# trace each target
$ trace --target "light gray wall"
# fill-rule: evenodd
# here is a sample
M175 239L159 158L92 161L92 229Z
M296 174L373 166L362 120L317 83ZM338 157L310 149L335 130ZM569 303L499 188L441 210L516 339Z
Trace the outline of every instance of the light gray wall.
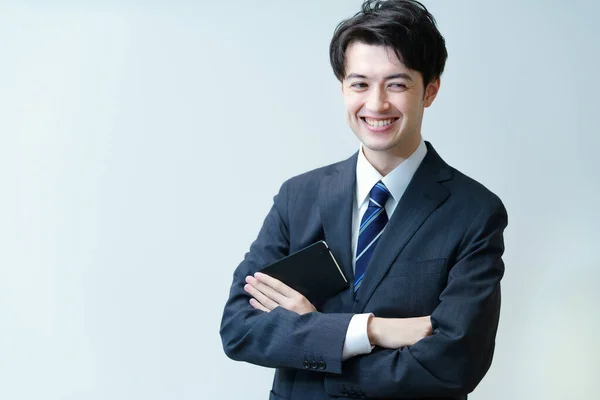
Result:
M223 354L217 329L233 271L254 238L280 184L289 176L348 157L359 145L344 121L341 94L328 64L328 44L336 23L357 11L361 0L261 1L160 1L147 2L51 1L0 2L0 398L4 400L95 400L235 398L266 399L273 371L228 360ZM598 104L598 1L504 1L426 0L447 40L450 55L439 98L425 116L424 135L449 163L488 186L503 199L509 211L502 317L494 364L472 399L590 399L598 396L592 387L600 374L597 331L600 327L598 283L600 276L600 179Z

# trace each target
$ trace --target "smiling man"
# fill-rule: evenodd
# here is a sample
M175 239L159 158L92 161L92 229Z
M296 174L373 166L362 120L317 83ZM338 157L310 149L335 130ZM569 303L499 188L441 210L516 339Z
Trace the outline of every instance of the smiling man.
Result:
M366 1L359 13L337 26L330 47L331 65L341 85L349 125L361 142L358 152L348 159L289 179L283 184L257 238L235 272L220 328L225 353L231 358L277 369L269 399L327 399L335 397L425 399L432 398L465 399L481 380L491 365L500 309L500 281L503 275L503 232L507 224L507 213L499 198L478 183L446 164L420 132L425 109L435 101L447 55L445 44L432 16L420 2L406 0ZM317 310L307 299L278 280L258 272L262 267L320 240L325 240L353 285L328 301Z

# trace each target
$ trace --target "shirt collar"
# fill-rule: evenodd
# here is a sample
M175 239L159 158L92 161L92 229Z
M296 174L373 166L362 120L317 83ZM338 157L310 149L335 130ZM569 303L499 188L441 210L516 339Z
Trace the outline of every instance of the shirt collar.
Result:
M416 171L427 153L427 148L425 143L422 139L419 145L415 152L384 177L371 165L364 155L362 143L361 144L358 157L356 169L356 195L357 205L360 207L367 198L370 191L380 179L388 189L394 200L398 202L404 193Z

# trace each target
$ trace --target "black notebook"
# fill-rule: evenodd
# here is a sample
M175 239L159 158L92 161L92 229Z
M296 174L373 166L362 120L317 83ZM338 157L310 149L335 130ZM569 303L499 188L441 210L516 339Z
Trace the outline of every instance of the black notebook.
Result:
M328 299L350 286L341 269L325 241L319 241L263 268L262 272L279 280L304 295L318 309Z

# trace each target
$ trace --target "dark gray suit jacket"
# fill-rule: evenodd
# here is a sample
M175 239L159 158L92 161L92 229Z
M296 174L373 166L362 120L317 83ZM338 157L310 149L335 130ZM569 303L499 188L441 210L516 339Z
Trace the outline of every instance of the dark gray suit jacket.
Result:
M504 251L503 232L507 224L507 213L500 199L480 184L447 165L427 142L428 152L392 215L372 257L360 291L356 299L351 288L328 301L318 312L299 315L279 307L268 313L255 310L248 303L249 297L243 289L244 278L272 262L322 239L326 240L348 277L353 280L351 253L351 222L357 154L344 161L294 177L283 184L256 240L235 272L229 298L225 306L220 331L225 352L230 358L277 369L270 399L328 399L332 397L428 399L433 398L465 399L485 375L491 364L500 310L500 281L505 270L501 257ZM376 348L370 353L341 362L342 349L348 324L353 314L369 312L379 317L403 318L431 315L434 334L411 346L396 350Z

